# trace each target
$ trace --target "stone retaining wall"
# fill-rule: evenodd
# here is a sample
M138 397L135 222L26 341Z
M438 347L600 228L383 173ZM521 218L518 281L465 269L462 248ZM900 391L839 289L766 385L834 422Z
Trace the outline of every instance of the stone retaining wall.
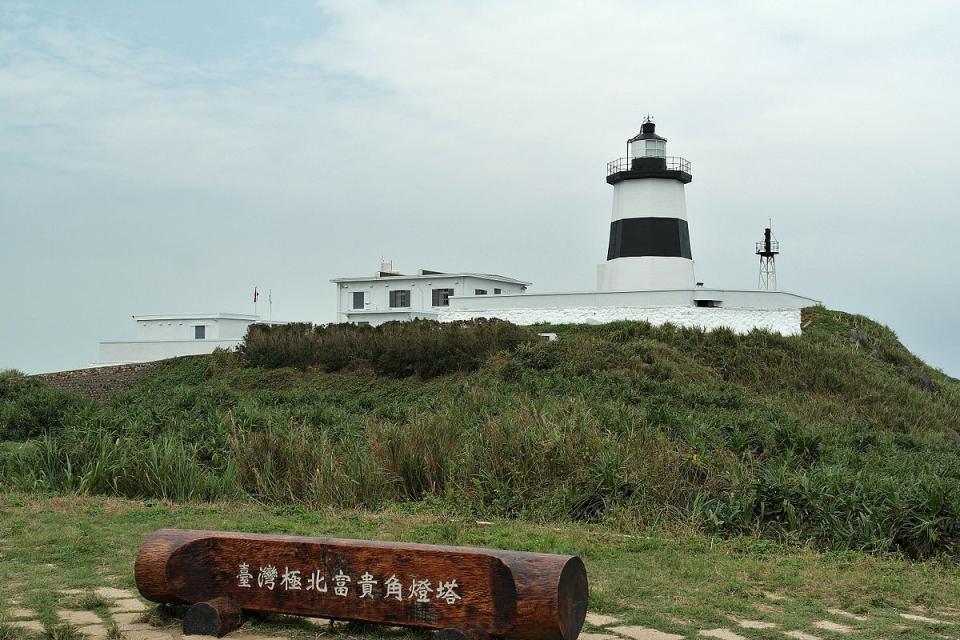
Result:
M100 400L108 398L120 391L132 388L158 363L155 362L98 367L49 373L32 376L52 388L77 394Z

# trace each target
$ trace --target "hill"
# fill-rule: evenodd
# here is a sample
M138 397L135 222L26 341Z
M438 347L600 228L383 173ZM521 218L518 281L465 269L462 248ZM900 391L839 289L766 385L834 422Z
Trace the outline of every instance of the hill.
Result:
M39 381L7 373L0 382L0 489L87 493L176 499L251 499L274 504L376 508L403 501L475 516L600 523L625 531L644 528L691 529L728 536L751 535L824 548L903 553L909 557L960 556L960 384L911 355L890 330L863 317L817 308L805 311L803 336L787 337L761 332L742 336L633 323L538 327L559 334L556 342L541 341L529 330L499 323L445 327L420 322L382 328L304 327L250 333L243 353L171 360L152 369L132 388L98 401L51 389Z

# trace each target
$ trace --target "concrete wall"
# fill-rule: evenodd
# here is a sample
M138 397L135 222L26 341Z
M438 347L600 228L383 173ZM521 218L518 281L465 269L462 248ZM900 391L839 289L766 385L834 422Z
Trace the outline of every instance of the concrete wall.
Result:
M364 323L374 326L393 321L406 321L418 319L438 320L438 314L431 311L399 311L394 312L352 312L347 314L347 321L353 323Z
M790 309L708 308L685 306L669 306L652 308L616 307L520 308L476 311L452 310L441 312L441 320L446 322L478 318L498 318L522 325L542 323L561 324L598 324L621 320L646 321L656 325L669 323L681 327L696 327L709 330L725 327L739 333L746 333L754 329L764 329L784 335L799 335L801 331L801 312L799 308Z
M449 311L493 310L518 308L541 309L588 307L629 307L648 308L664 306L695 306L695 300L719 301L722 308L790 309L807 307L819 304L816 300L787 292L775 291L711 289L698 288L640 291L595 291L512 295L452 298Z
M508 284L501 282L488 280L471 276L464 279L463 291L455 294L459 296L473 296L476 290L486 290L488 296L498 295L523 294L524 290L521 285ZM494 293L496 289L500 289L502 293L498 294Z
M229 340L237 340L243 338L249 325L253 323L254 319L240 318L218 318L214 317L202 318L146 318L138 317L136 321L138 340L144 341L155 340L161 341L176 340L194 340L195 326L205 326L205 339L210 340L224 339Z
M526 308L541 308L545 309L602 306L658 306L693 305L691 289L686 290L675 290L632 292L604 292L600 291L530 294L455 298L451 300L449 311Z
M693 300L717 300L722 301L722 308L737 308L772 309L776 308L789 309L799 309L822 304L817 300L785 291L745 290L715 289L699 288L693 290Z
M727 327L739 333L747 332L755 328L765 329L787 335L800 334L800 309L815 305L818 301L791 293L772 291L707 289L698 288L654 291L608 291L452 298L450 307L440 313L440 321L452 321L476 318L499 318L523 325L541 323L603 323L619 320L640 320L658 324L671 323L679 326L709 329ZM695 301L709 301L719 307L698 307Z
M216 322L217 334L213 336L208 334L208 338L223 340L242 340L245 336L248 328L252 323L252 321L228 319L221 319Z

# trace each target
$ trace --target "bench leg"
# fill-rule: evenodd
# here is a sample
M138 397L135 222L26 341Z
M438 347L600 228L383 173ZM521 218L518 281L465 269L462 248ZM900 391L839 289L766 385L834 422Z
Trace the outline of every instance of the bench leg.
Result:
M493 640L492 636L485 633L472 631L463 631L451 628L447 628L435 632L433 635L433 640Z
M238 629L243 623L243 614L241 609L235 601L227 597L219 597L209 601L196 603L189 608L184 617L182 629L184 635L203 635L221 637L233 630Z

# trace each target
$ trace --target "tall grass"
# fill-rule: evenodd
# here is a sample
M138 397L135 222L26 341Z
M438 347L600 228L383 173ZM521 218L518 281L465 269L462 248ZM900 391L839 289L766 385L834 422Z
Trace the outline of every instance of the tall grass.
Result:
M242 492L233 466L229 464L215 471L198 460L198 448L177 435L163 434L155 439L143 438L133 441L101 432L84 434L76 438L63 439L46 435L15 447L8 447L0 457L0 476L10 487L29 490L40 489L71 493L106 493L138 498L155 497L173 500L210 500L241 496Z
M682 523L724 535L751 535L841 549L901 552L916 558L944 554L960 557L960 435L960 385L911 356L887 329L862 318L817 309L807 313L808 328L803 336L787 338L762 332L741 336L635 323L552 327L561 337L555 344L512 339L463 371L441 376L429 369L377 369L372 356L337 373L251 366L250 353L180 360L163 365L136 388L98 406L77 400L70 406L23 378L0 388L3 415L60 415L40 436L22 435L0 450L0 485L48 490L189 499L250 498L273 504L377 508L393 502L431 499L476 515L609 522L632 526ZM418 330L430 345L437 327L427 324L406 335L405 353L416 353ZM348 339L379 341L378 333L358 328ZM359 352L375 352L366 342Z

